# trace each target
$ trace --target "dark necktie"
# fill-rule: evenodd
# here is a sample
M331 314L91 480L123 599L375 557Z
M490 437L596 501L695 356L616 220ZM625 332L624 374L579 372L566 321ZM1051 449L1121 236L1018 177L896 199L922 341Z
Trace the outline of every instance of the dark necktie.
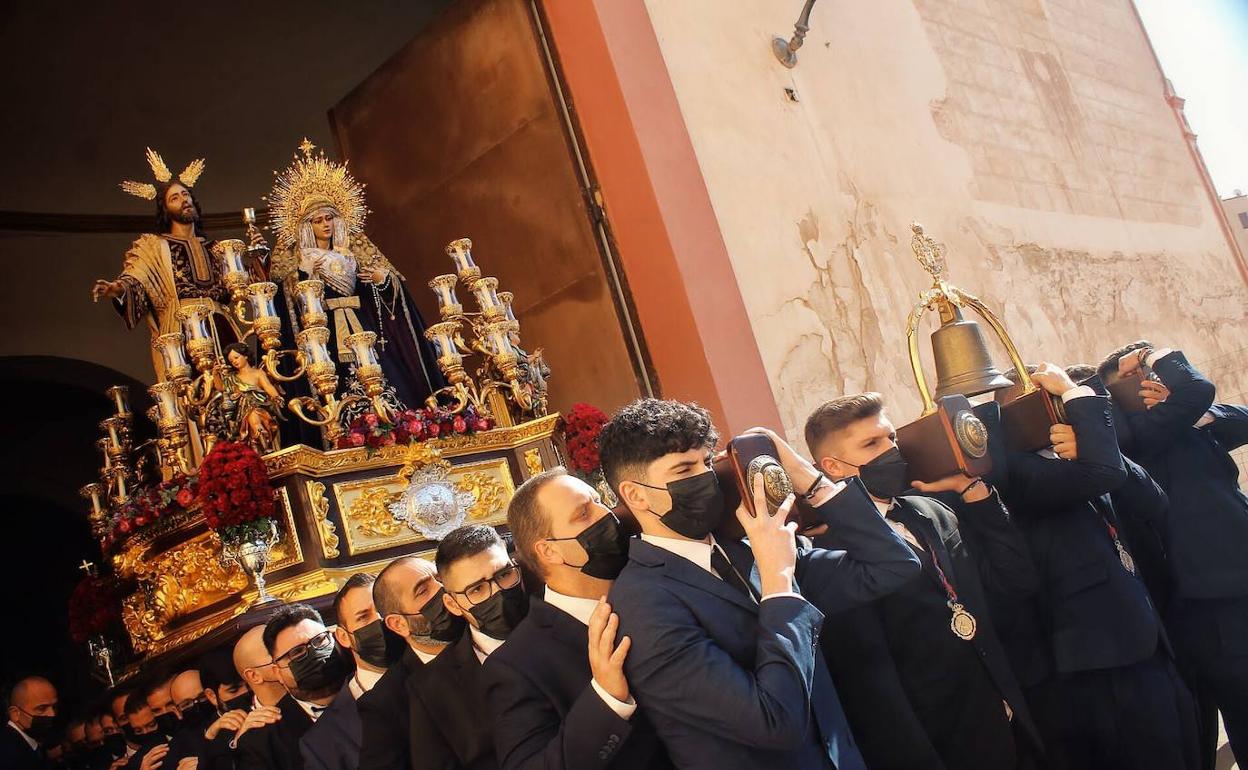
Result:
M717 546L712 546L710 563L713 570L724 582L736 590L749 596L753 596L752 588L731 564L724 553Z

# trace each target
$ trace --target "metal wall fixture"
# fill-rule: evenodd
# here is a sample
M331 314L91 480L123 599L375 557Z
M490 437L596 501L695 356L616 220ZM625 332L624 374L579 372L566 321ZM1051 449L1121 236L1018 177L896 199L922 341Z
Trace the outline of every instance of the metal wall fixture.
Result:
M772 52L782 65L790 69L796 66L797 60L797 50L803 45L805 36L809 30L809 19L815 0L807 0L804 7L794 26L794 35L788 40L782 37L774 37L772 43Z

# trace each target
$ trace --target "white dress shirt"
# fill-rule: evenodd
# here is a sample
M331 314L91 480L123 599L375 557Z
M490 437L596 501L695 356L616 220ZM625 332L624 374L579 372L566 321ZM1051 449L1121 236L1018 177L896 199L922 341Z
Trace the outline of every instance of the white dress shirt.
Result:
M375 672L367 670L357 666L356 672L352 677L348 684L349 690L354 698L358 700L359 697L373 688L382 676L384 672Z
M642 540L691 562L703 569L718 579L722 579L720 575L714 570L711 564L712 549L717 549L727 558L722 549L716 542L713 536L708 537L710 542L695 541L657 536L644 533L640 536ZM805 599L801 595L793 591L766 594L760 601L778 597L791 597Z
M437 657L438 653L429 653L415 648L411 648L414 653L422 663L427 664L433 661Z
M23 731L23 729L10 719L8 722L8 726L15 730L24 740L32 750L37 750L39 743L34 739Z
M324 711L328 708L328 704L324 706L292 697L295 701L314 723L316 722Z
M483 663L490 654L503 644L505 640L499 640L487 635L470 625L469 629L471 636L475 653L480 663Z
M586 626L597 604L597 600L563 595L546 585L544 592L544 600L551 606L564 612ZM605 704L622 719L630 720L636 710L636 703L630 694L628 701L620 701L606 691L596 680L591 678L591 686Z

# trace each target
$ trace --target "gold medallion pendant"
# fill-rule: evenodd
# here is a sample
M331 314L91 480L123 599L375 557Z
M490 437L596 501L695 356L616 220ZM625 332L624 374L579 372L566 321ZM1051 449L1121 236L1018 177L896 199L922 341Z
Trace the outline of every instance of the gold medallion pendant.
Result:
M950 628L959 639L969 641L975 638L977 627L977 622L973 615L961 604L950 600L948 604L952 612Z
M1136 574L1136 568L1133 558L1120 541L1115 541L1122 566L1131 574Z

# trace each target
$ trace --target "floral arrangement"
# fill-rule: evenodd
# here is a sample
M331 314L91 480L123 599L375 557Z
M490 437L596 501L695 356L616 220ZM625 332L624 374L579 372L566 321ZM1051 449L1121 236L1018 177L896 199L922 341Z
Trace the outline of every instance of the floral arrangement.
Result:
M78 643L82 643L93 637L103 635L115 627L121 618L121 606L124 594L115 580L94 575L85 575L73 590L68 601L68 627L71 638Z
M564 418L564 432L571 468L575 473L583 478L600 473L600 462L598 444L599 436L607 420L606 414L599 409L587 403L579 402L574 404L571 409Z
M198 497L205 520L209 527L217 531L224 543L239 542L263 536L272 530L275 504L265 465L255 450L244 444L233 442L218 442L204 459L199 470Z
M421 408L405 410L397 414L393 422L382 419L374 412L370 411L353 420L348 431L338 439L337 448L367 447L370 452L383 446L404 445L418 441L430 440L455 435L467 435L491 429L493 425L490 419L479 414L471 405L458 414L440 409Z
M158 521L189 510L196 502L197 476L179 474L168 480L136 490L129 501L115 509L108 532L105 537L105 549L109 548L116 542Z

